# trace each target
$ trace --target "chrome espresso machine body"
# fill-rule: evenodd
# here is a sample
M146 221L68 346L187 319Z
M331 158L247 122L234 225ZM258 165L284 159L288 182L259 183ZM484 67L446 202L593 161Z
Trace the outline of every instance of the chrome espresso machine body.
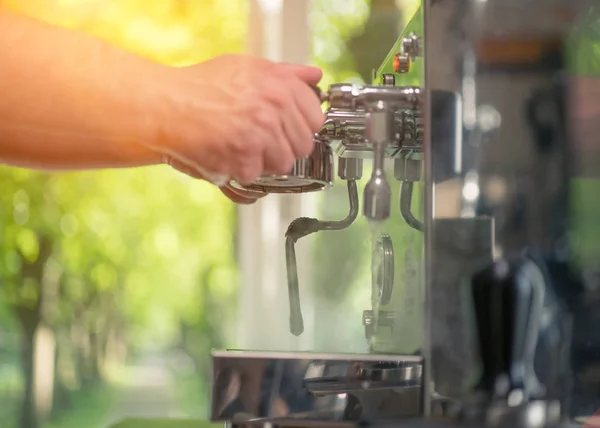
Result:
M567 62L573 28L594 11L590 5L558 0L426 0L410 26L425 29L421 35L408 28L395 44L370 85L336 84L318 94L327 105L325 124L315 138L316 148L312 156L298 161L289 175L263 177L245 189L265 193L298 193L325 190L332 185L336 159L338 177L347 183L350 210L346 218L334 222L302 217L289 224L285 245L290 312L290 334L299 335L304 331L295 245L298 240L317 231L346 229L361 214L371 222L402 221L423 235L425 246L425 311L422 346L413 354L379 353L345 354L233 351L218 351L213 354L212 419L233 425L320 426L346 425L543 427L577 425L600 409L600 323L594 324L600 312L594 308L598 293L586 285L570 254L570 185L577 172L574 157L578 148L570 109L572 79ZM367 338L393 318L395 314L377 310L394 294L394 245L389 235L381 235L374 244L373 307L362 315ZM398 83L413 63L425 64L423 86L404 86ZM412 212L415 182L425 186L424 221ZM372 172L364 188L361 211L357 183L363 176L363 162L372 162ZM389 183L392 178L401 182L400 202L395 209ZM386 174L385 163L394 162L393 178Z

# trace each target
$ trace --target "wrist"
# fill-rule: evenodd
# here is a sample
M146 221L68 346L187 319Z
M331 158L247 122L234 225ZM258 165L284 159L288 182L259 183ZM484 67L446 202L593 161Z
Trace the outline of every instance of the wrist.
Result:
M219 108L215 107L218 94L211 85L205 84L188 68L171 67L159 65L147 74L145 88L141 93L145 113L143 114L144 122L141 128L144 134L144 145L160 155L163 163L168 163L169 159L186 164L190 167L199 168L198 159L209 161L212 152L211 147L215 138L215 125L218 121ZM211 182L212 173L203 170L204 178Z

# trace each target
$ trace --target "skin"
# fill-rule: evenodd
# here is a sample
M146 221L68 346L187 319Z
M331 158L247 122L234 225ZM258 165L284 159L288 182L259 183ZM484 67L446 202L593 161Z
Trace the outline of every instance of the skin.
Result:
M234 189L226 183L232 178L246 185L262 174L285 174L296 159L310 154L313 149L313 134L319 130L324 119L319 100L310 87L318 83L323 73L315 67L274 63L263 59L240 55L224 55L194 66L183 68L168 67L151 62L89 36L21 17L4 10L0 7L0 162L14 166L39 169L62 170L137 167L165 163L195 178L206 179L220 186L224 194L237 203L251 203L261 196Z

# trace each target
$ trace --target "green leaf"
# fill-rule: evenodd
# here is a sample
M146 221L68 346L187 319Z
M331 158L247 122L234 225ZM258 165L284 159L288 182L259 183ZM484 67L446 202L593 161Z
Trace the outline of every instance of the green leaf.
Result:
M30 229L26 228L21 228L17 233L16 239L16 243L17 247L22 255L28 262L32 263L36 261L39 255L39 243L35 232Z

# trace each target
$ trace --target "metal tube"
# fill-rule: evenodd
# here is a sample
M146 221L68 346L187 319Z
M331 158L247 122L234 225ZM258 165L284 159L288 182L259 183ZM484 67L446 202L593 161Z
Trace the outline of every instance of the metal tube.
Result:
M420 87L364 86L360 86L349 84L335 84L330 87L329 98L330 107L336 109L349 109L354 110L364 108L374 103L383 102L387 104L394 109L416 109L423 105L424 95L423 91Z
M358 215L359 206L357 186L354 180L347 181L349 200L349 213L346 218L340 221L322 221L313 218L301 217L295 220L290 224L286 233L286 242L285 244L289 302L290 308L290 332L297 336L301 335L304 331L304 327L300 301L299 284L295 250L295 244L297 240L303 237L316 232L326 230L341 230L347 228L354 222Z
M413 190L414 183L411 181L404 181L401 183L400 200L400 212L403 218L408 225L414 229L422 232L424 228L423 222L420 221L414 217L411 210Z

